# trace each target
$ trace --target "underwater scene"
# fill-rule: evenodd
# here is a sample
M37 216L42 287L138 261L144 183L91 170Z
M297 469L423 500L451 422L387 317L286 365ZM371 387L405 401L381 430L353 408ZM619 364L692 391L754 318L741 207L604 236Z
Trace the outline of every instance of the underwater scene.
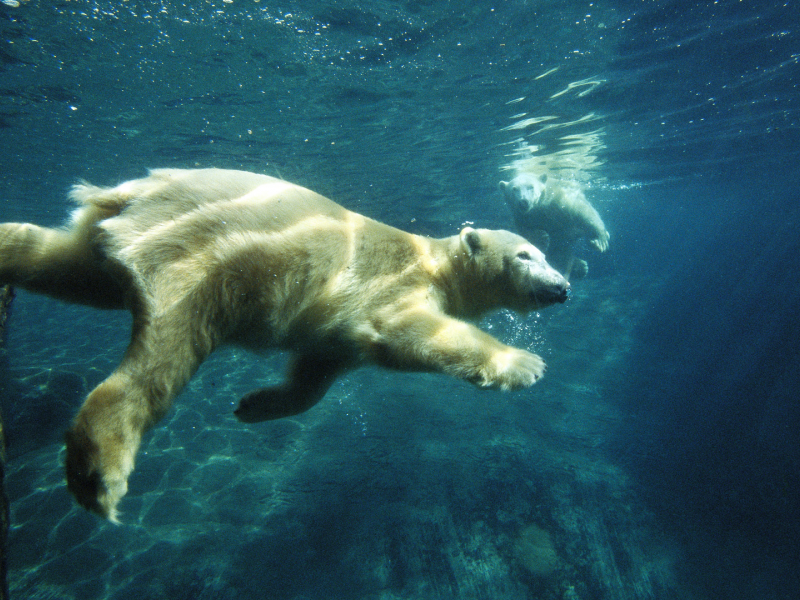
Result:
M159 169L241 169L304 186L359 214L417 235L444 239L470 227L513 231L531 241L570 282L569 299L525 312L492 310L475 324L502 343L541 356L548 365L543 379L512 391L483 388L444 374L365 366L340 375L317 405L292 416L248 424L233 413L246 393L282 382L292 360L287 353L223 345L202 363L160 420L143 436L115 524L83 508L67 489L65 435L88 394L118 367L131 340L132 314L71 304L15 286L0 295L0 405L5 442L4 491L8 504L2 597L26 599L511 600L788 600L800 597L800 6L797 1L574 0L376 0L369 2L308 0L0 0L0 222L60 228L76 208L67 194L75 183L112 187ZM0 238L0 278L13 259Z

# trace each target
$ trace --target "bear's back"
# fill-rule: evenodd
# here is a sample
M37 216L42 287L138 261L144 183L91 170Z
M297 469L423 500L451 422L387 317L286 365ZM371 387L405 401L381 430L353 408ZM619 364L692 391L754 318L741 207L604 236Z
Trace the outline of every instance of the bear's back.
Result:
M228 206L238 201L240 205L248 205L240 201L255 190L260 190L256 198L250 197L249 205L267 202L271 200L280 201L281 194L302 193L316 202L321 199L330 204L334 203L302 187L269 176L235 170L213 169L184 170L179 169L160 169L151 171L147 178L126 182L114 188L105 189L95 188L97 192L83 200L89 203L118 204L122 205L119 215L105 222L102 227L115 235L123 234L123 229L133 230L139 233L171 221L191 219L195 216L210 212L220 213L226 211Z
M100 243L104 254L142 281L160 272L165 275L196 263L199 277L201 263L208 268L221 247L226 249L263 235L302 235L303 230L310 231L309 223L324 220L336 224L364 219L328 199L305 188L272 177L239 171L215 169L189 170L162 169L152 171L149 177L124 183L114 188L88 188L81 199L84 203L108 206L114 204L122 207L119 213L98 223L101 230Z

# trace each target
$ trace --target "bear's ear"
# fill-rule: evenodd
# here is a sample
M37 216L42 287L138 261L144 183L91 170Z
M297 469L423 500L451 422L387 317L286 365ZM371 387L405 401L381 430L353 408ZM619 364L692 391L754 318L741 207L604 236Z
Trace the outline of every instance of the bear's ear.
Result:
M467 255L471 257L481 249L481 236L477 231L470 227L464 227L460 233L460 240L462 248Z

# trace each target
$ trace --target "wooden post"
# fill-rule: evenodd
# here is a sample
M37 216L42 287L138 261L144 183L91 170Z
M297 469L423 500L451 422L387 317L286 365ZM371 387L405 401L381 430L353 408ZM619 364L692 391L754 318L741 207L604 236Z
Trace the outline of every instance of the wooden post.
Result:
M5 454L5 439L3 421L0 412L0 600L7 600L9 596L7 577L6 547L9 522L9 508L4 486ZM14 297L14 292L10 285L0 286L0 377L7 377L6 368L5 348L7 320L10 307Z

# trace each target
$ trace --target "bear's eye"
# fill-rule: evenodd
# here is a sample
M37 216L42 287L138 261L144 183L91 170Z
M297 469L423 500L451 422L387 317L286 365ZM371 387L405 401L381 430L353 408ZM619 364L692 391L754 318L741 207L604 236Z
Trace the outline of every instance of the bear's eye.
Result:
M531 256L529 252L527 251L522 251L517 254L517 258L524 261L529 261L531 260Z

